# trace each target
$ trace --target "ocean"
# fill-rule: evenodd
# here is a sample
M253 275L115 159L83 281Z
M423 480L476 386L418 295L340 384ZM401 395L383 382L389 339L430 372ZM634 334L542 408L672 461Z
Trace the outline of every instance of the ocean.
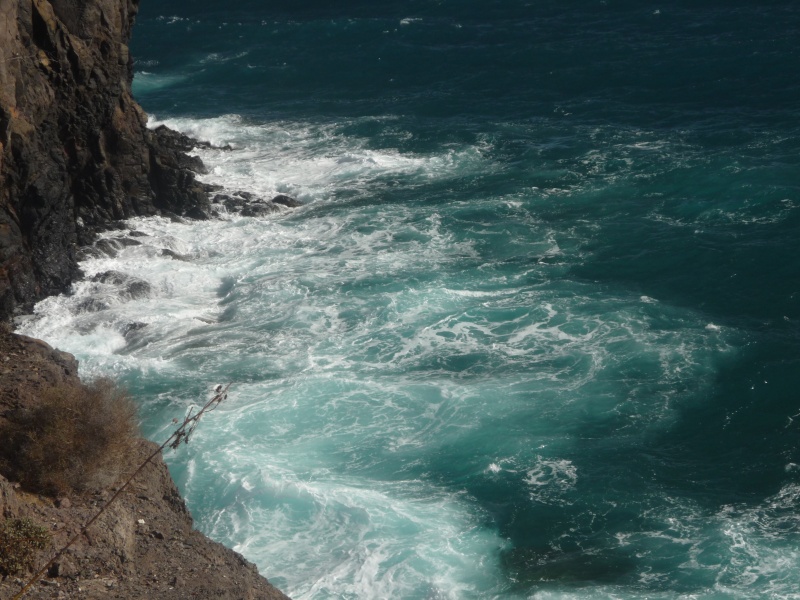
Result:
M468 599L800 598L800 5L795 2L571 0L274 1L143 1L131 47L135 60L134 93L151 119L218 146L195 150L210 170L201 180L266 198L286 193L304 204L260 219L224 213L219 220L176 223L164 218L134 219L127 224L143 234L113 258L89 258L70 294L44 300L17 328L78 356L83 376L112 375L127 385L139 403L145 435L162 441L188 409L205 401L218 383L231 383L229 399L201 422L190 443L165 457L200 530L254 561L265 576L296 600L326 598ZM134 293L116 278L91 278L110 269L147 284Z

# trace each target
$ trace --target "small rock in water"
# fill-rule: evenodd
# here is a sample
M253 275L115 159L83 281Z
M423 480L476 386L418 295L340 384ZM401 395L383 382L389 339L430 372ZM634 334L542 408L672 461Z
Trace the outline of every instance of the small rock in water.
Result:
M208 220L212 217L203 209L196 206L191 208L184 213L186 217L197 220Z
M243 216L250 217L255 217L262 216L276 212L278 209L273 205L266 203L254 203L243 207L240 214Z
M126 291L128 296L133 299L148 297L152 291L152 287L148 282L139 279L131 278L132 279L128 285Z
M111 241L107 239L101 239L96 242L94 246L100 252L108 257L112 258L116 258L118 253L118 247Z
M79 249L77 253L77 261L83 261L88 259L99 258L104 258L106 255L98 249L92 246L86 246Z
M178 253L172 250L166 248L161 250L160 255L162 256L169 257L176 260L185 261L190 260L186 256Z
M101 300L94 298L87 298L79 303L76 310L80 313L89 312L98 312L109 308L109 304Z
M125 325L122 329L122 335L127 337L130 334L138 331L148 326L147 324L142 322L130 322Z
M272 203L278 204L292 208L302 206L302 203L295 199L289 196L282 194L272 198Z
M162 210L161 213L162 216L169 219L171 222L176 223L186 224L187 222L185 219L170 211L166 210Z
M110 270L96 274L92 279L93 282L106 283L116 285L122 285L129 278L123 273L118 271Z

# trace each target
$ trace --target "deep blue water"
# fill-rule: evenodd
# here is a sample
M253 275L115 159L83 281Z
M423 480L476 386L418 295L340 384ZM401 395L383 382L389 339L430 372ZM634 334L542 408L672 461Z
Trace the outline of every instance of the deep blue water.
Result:
M22 328L78 355L87 374L116 373L141 400L145 431L159 440L171 421L219 381L233 382L230 401L202 423L192 443L168 459L201 529L242 552L294 598L800 598L800 396L800 5L789 2L681 2L420 0L407 2L164 1L143 3L134 36L135 94L152 119L235 150L201 150L211 182L264 195L289 192L306 205L262 220L232 216L220 222L180 225L157 219L134 222L151 240L112 259L86 262L87 273L115 268L150 281L152 296L135 300L97 284L79 284L73 296L48 300ZM100 295L109 308L87 314L79 300ZM188 254L192 261L180 264L157 255L162 246ZM123 335L131 321L147 324L134 335Z

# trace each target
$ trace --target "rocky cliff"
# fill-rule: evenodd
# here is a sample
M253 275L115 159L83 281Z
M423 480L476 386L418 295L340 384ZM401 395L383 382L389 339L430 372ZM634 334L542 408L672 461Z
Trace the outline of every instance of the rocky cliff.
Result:
M146 128L146 116L131 95L132 65L128 44L139 0L0 0L0 320L46 296L64 291L78 274L76 255L78 246L89 243L97 230L113 220L167 212L203 218L208 212L208 190L195 179L186 156L177 148Z
M80 273L77 264L78 248L91 243L96 233L117 220L139 215L174 214L204 219L210 212L207 187L196 181L192 171L202 167L183 153L191 145L182 135L166 130L148 131L146 117L131 95L132 64L127 46L139 0L0 0L0 390L0 426L13 411L24 411L37 404L41 390L77 380L77 361L39 341L14 335L2 322L45 296L65 291ZM239 555L193 531L191 518L160 457L88 532L26 597L39 598L286 598ZM67 541L110 495L110 490L52 498L27 491L0 474L0 518L30 518L51 530L53 541L41 559ZM0 598L11 597L19 588L19 581L0 581ZM153 444L141 439L133 463L153 450Z

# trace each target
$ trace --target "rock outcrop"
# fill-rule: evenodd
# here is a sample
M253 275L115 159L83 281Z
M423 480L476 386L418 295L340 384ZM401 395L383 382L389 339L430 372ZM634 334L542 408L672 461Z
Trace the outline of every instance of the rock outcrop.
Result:
M154 132L146 129L146 116L131 95L132 63L128 45L139 0L0 0L0 320L48 295L63 292L79 273L76 259L77 247L90 243L95 233L109 222L138 215L173 214L202 218L209 213L208 187L196 181L192 170L199 166L183 152L187 147L166 131Z

